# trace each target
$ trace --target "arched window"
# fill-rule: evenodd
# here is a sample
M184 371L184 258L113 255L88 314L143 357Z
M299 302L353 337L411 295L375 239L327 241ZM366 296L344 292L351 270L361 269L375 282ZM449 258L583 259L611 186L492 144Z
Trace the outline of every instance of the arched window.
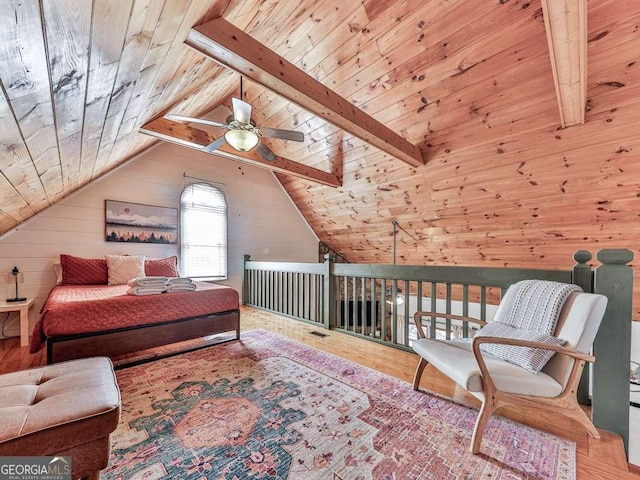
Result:
M206 277L214 279L227 279L227 206L224 194L220 189L205 183L194 183L186 186L181 195L181 262L182 274L191 277Z

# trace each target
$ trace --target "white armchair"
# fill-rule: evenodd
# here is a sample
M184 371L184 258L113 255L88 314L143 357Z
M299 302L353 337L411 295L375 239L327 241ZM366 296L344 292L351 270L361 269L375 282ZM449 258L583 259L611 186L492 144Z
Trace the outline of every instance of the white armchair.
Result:
M413 349L421 357L414 376L413 389L418 390L421 378L426 366L430 364L482 401L482 405L473 433L470 451L479 454L484 429L489 418L498 408L509 405L541 407L561 413L581 423L592 437L600 438L599 433L577 402L577 388L585 362L592 362L596 359L589 353L606 308L607 298L601 295L577 292L567 294L553 324L552 338L545 340L553 343L557 338L567 341L562 345L529 340L524 338L538 338L532 330L536 321L527 323L528 330L513 328L514 338L503 338L509 335L491 336L482 336L483 329L471 340L440 340L426 337L421 319L426 316L467 321L482 325L486 323L477 319L442 313L418 311L414 317L419 339L413 343ZM518 290L522 293L521 282L510 287L497 310L492 327L504 326L498 321L513 317L513 308L521 308L521 313L528 310L518 305ZM513 351L518 355L523 352L534 356L545 353L552 356L537 374L514 362ZM512 358L508 361L484 350L489 346L510 346Z

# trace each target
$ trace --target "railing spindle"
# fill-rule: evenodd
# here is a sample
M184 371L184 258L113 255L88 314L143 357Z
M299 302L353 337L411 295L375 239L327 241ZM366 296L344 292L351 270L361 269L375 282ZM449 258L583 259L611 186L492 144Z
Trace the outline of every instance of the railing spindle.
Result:
M283 281L282 283L283 272L276 272L276 288L277 292L276 297L276 311L282 311L283 289Z
M258 304L259 287L258 283L259 275L259 271L252 270L251 272L252 276L252 303L254 304Z
M296 316L301 317L303 312L302 307L302 279L302 273L297 273L296 276Z
M320 275L319 277L318 288L318 318L321 323L323 321L324 301L325 296L324 293L324 283L323 279Z
M446 310L445 310L447 314L451 314L452 287L451 283L446 283L446 296L445 298ZM445 322L446 335L446 339L449 340L451 339L452 328L451 319L447 318Z
M409 320L410 316L409 309L410 305L409 304L409 298L410 286L409 281L405 280L404 283L404 323L403 327L404 329L404 345L409 346Z
M278 300L280 293L278 286L278 284L279 272L275 271L273 273L273 304L272 308L274 311L278 311Z
M374 337L376 336L377 322L378 315L377 314L378 309L376 296L377 292L377 283L375 278L371 278L371 304L370 321L371 329L369 334Z
M387 339L386 326L387 328L387 314L386 291L386 283L385 279L381 279L381 289L380 293L381 311L381 333L380 335L382 340L386 341Z
M309 273L308 295L309 302L309 306L307 314L307 319L312 321L313 317L312 313L314 308L314 300L313 296L314 286L314 275Z
M310 315L311 307L311 275L307 273L306 275L306 279L305 286L306 284L305 293L306 301L305 305L306 305L304 316L304 318L309 319Z
M357 334L357 329L359 318L358 312L359 302L359 286L361 283L361 279L357 277L353 279L352 289L353 297L352 308L353 320L353 324L351 327L353 332Z
M462 316L469 316L469 285L465 284L464 283L463 287L462 294ZM465 339L469 337L469 327L468 322L464 321L463 324L463 331L462 335Z
M315 313L316 319L316 323L321 322L322 316L320 307L322 302L322 297L320 296L321 292L322 283L322 277L318 275L315 275L315 297L314 302L316 306Z
M285 310L287 313L287 315L291 315L291 273L287 272L284 275L284 300Z
M392 322L391 329L392 337L391 341L393 344L397 344L397 318L398 314L397 310L397 306L398 289L397 280L393 278L392 283L392 293L391 297L392 315Z
M436 313L437 309L437 282L431 282L431 311ZM432 338L436 338L436 317L431 315L430 336Z
M283 296L284 300L283 307L283 313L290 315L290 310L289 306L292 295L291 294L291 287L289 281L290 272L284 272L283 277Z
M487 307L487 300L486 287L487 286L483 285L480 288L480 320L485 321L487 317L486 313Z
M269 293L269 282L268 282L270 274L270 271L265 271L263 277L263 294L262 292L263 297L262 304L264 308L269 308L269 299L268 301Z
M363 307L363 303L365 294L366 284L366 278L360 277L358 283L358 292L357 303L356 301L358 315L356 325L356 332L358 329L360 334L364 334L363 326L366 322L366 306Z
M342 328L348 329L348 321L349 315L348 311L349 305L349 277L343 277L343 282L344 298L343 303Z
M314 296L315 280L315 275L309 274L308 294L309 306L307 314L307 320L313 320L314 301L313 294Z

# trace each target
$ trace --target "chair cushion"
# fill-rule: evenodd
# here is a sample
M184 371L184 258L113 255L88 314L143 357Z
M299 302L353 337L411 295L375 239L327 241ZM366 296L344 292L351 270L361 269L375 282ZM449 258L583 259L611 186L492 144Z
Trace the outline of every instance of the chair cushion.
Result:
M581 353L589 353L607 306L607 297L599 294L583 293L573 293L565 304L557 325L554 335L567 341L564 346ZM567 383L574 360L566 355L554 355L542 371L553 377L564 387Z
M505 345L499 344L481 344L480 349L502 359L520 366L533 373L537 374L553 356L555 352L551 350L547 350L540 348L535 348ZM564 345L566 341L547 334L529 330L524 330L516 328L497 322L490 322L479 331L476 336L508 338L546 343L552 345L560 346Z
M449 341L430 339L420 339L412 343L414 351L455 382L471 392L482 392L483 388L480 370L469 343L458 341ZM510 393L551 398L558 396L562 391L562 386L550 376L542 372L536 375L519 366L496 357L487 353L483 353L483 357L494 382L499 390Z

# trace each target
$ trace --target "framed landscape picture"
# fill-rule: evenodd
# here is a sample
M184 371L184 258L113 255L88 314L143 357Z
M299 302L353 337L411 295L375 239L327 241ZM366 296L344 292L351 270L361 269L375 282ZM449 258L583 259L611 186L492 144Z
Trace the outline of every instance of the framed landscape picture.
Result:
M176 244L178 240L178 208L173 208L148 205L110 200L105 200L105 207L106 241L111 242L151 243Z

